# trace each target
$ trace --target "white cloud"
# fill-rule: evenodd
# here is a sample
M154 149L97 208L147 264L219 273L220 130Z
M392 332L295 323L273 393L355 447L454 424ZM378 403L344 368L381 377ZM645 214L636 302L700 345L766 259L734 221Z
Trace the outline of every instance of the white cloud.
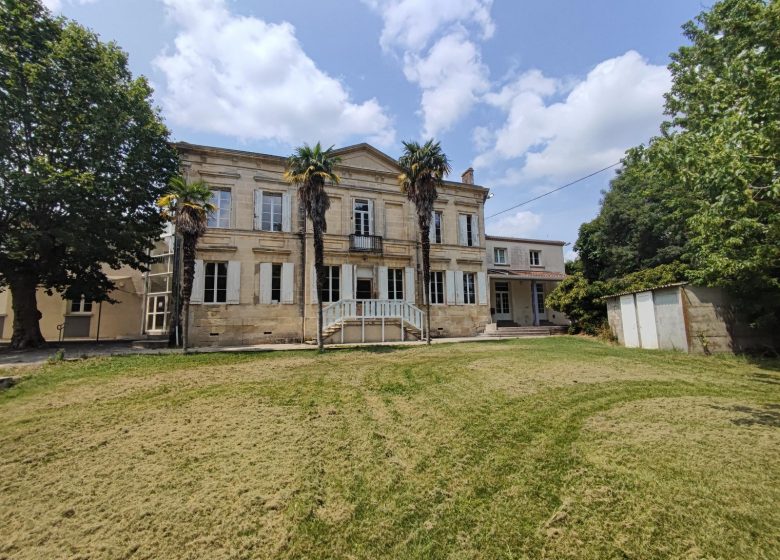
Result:
M663 95L671 86L670 74L665 67L650 64L633 50L624 55L601 62L582 81L567 87L562 81L545 77L537 70L526 73L496 92L484 96L485 101L507 113L506 121L493 135L492 147L482 152L475 160L475 167L487 168L503 161L522 159L522 164L507 171L501 183L548 179L568 179L606 166L619 160L627 148L647 140L657 132L663 115ZM548 102L550 96L567 92L566 98L558 102ZM475 137L484 147L486 135L484 131L475 132Z
M542 223L542 216L530 211L520 211L495 219L486 221L486 231L488 235L519 237L528 236L537 230Z
M375 98L358 104L352 100L344 84L320 70L298 42L293 26L286 22L275 24L253 17L235 15L228 10L225 0L163 0L172 18L180 27L173 51L163 53L154 61L167 80L162 102L167 116L173 123L198 130L249 139L270 139L290 143L321 140L325 143L339 143L349 137L358 137L383 146L391 145L396 135L389 117Z
M467 113L477 100L477 95L489 89L488 68L481 62L478 48L460 32L454 32L438 40L425 57L407 53L404 71L408 80L419 85L422 90L421 112L424 120L423 130L426 137L445 131L463 115Z
M380 40L381 46L387 51L398 50L402 52L404 74L410 82L417 84L422 90L420 114L423 118L423 136L433 136L446 131L467 114L481 95L489 88L488 69L481 61L481 53L476 41L490 38L496 29L490 14L493 0L363 0L382 16L384 24Z

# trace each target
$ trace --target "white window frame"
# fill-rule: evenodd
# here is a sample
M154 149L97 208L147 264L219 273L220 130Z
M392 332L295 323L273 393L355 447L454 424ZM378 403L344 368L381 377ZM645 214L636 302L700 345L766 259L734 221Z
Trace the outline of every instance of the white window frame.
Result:
M545 294L544 285L537 282L535 285L535 292L534 296L536 299L537 313L542 314L546 312L545 303Z
M68 300L67 305L67 315L92 315L93 311L92 312L94 302L88 301L82 296L80 300ZM78 304L76 310L74 310L74 304ZM87 310L87 306L90 308Z
M206 261L203 263L204 269L203 275L204 280L203 289L203 304L227 304L228 296L228 261ZM224 290L220 290L217 285L218 279L224 275ZM213 286L210 290L208 287L209 276L213 276ZM224 299L219 299L218 295L220 291L224 291ZM224 266L224 274L220 273L219 266ZM212 299L208 299L210 295ZM211 268L212 273L209 272ZM209 294L209 291L213 292Z
M388 282L387 287L387 298L390 300L400 301L404 300L404 280L405 270L402 268L387 268L387 278Z
M430 241L435 244L443 244L443 213L440 211L434 211L433 220L433 240Z
M541 254L541 250L535 250L531 249L529 252L529 260L530 266L542 266L541 261L542 263Z
M362 198L354 198L352 207L353 217L353 234L360 236L367 236L372 235L372 218L371 214L372 208L372 203L370 199ZM366 204L366 210L357 210L357 204ZM360 220L357 218L360 216Z
M463 303L467 305L476 305L477 300L476 289L476 273L472 272L463 272Z
M325 265L325 286L322 293L318 295L323 303L332 303L338 301L341 297L342 290L341 281L341 266L337 265ZM339 295L336 299L331 299L335 291ZM337 286L334 288L334 283Z
M231 226L232 202L232 191L229 189L221 189L211 188L212 196L211 203L215 206L215 210L208 215L207 227L214 229L229 229Z
M503 247L494 247L493 252L494 250L494 265L509 265L507 257L508 253L507 248ZM503 258L499 259L499 254L501 254Z
M284 197L283 193L267 191L262 192L262 201L260 211L260 230L271 232L282 232L284 225ZM270 203L270 210L268 216L268 221L266 221L266 203ZM273 220L278 211L278 223ZM278 198L278 208L273 204Z
M429 300L432 305L444 305L446 302L445 271L430 271ZM436 281L437 275L440 279L440 282Z

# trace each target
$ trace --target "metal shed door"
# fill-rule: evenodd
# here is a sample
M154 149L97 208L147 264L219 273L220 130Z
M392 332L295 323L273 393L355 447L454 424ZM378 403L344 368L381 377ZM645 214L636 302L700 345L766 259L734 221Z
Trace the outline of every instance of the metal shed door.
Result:
M638 331L636 311L633 294L620 296L620 304L624 342L625 346L635 348L640 346L639 331Z
M654 306L652 291L648 291L636 294L636 304L640 337L642 347L648 349L659 349Z

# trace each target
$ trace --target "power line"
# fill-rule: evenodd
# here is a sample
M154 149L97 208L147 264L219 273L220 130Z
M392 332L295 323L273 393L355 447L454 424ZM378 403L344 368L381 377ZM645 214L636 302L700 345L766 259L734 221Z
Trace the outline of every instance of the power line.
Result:
M560 187L554 189L531 199L525 201L487 217L485 219L490 219L530 203L578 183L603 172L620 164L621 160L612 164L599 170L577 179Z

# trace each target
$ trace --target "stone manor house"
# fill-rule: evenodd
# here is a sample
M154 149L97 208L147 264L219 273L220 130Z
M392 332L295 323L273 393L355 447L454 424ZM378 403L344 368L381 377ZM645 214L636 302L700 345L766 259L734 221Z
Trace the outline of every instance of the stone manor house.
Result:
M204 180L213 188L216 211L210 216L206 235L199 242L190 312L190 338L192 345L236 345L316 339L318 297L323 300L325 342L387 341L415 339L423 337L425 291L414 205L407 201L397 184L398 162L366 143L339 149L341 184L326 186L331 200L325 238L326 289L318 294L315 288L313 244L310 223L303 243L297 191L282 179L286 157L182 143L177 145L187 180ZM545 296L564 276L563 242L485 236L484 206L489 190L474 183L473 169L467 170L460 182L446 181L439 193L431 226L431 281L426 293L431 302L431 336L470 336L504 327L569 324L564 315L546 307ZM42 332L47 339L137 339L167 334L174 272L173 239L169 232L156 243L153 266L146 274L128 268L108 273L118 288L110 295L120 302L114 305L65 300L39 292ZM10 297L7 291L0 293L0 339L10 339L12 328Z

